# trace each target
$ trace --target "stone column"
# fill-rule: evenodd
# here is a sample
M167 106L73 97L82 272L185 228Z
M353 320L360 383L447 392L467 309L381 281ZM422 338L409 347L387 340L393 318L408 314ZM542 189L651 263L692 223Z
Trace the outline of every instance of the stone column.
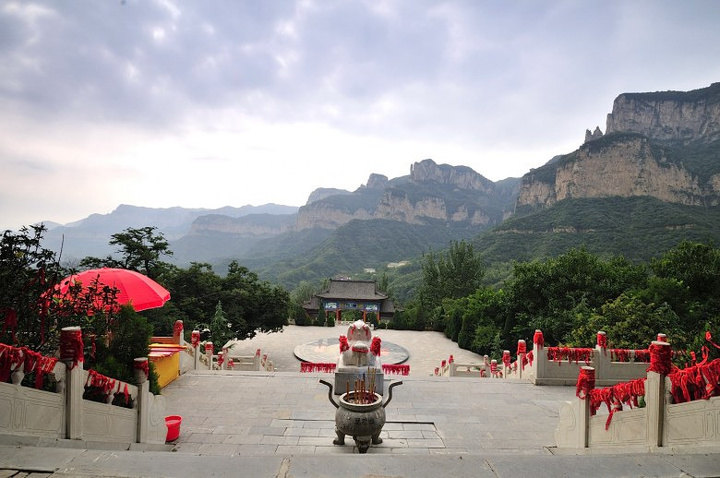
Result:
M137 418L137 443L145 443L149 441L148 437L150 425L150 406L149 393L150 383L148 379L149 375L149 362L147 357L134 358L134 374L138 392L137 393L136 402L138 411Z
M214 351L213 346L213 342L209 341L205 343L205 350L206 356L208 360L208 368L209 370L213 370L213 355Z
M199 358L200 354L198 349L200 340L200 330L193 330L191 337L191 344L193 348L194 366L194 370L198 370L199 366Z
M511 358L510 351L508 350L503 350L502 360L503 364L503 368L504 378L509 378L509 375L511 371L510 362L511 364Z
M526 343L524 339L519 339L517 348L516 359L518 363L518 376L521 380L523 377L523 370L524 366L523 366L526 356Z
M544 336L541 330L536 329L533 337L534 349L534 360L531 369L534 370L534 383L538 383L538 378L546 376L547 358L544 349Z
M223 348L219 353L218 361L220 364L220 369L222 370L226 370L227 368L227 360L228 350L227 348Z
M261 360L261 349L257 349L253 360L253 370L258 371L260 370Z
M594 389L595 377L595 368L587 366L582 366L578 378L577 392L576 393L579 399L577 430L576 448L587 448L589 444L589 428L591 412L590 408L590 392Z
M653 341L649 347L651 363L647 373L647 378L645 386L645 393L648 445L652 448L663 447L663 426L665 414L665 378L671 369L671 351L670 344L666 342Z
M183 321L179 319L175 321L173 329L173 339L174 343L181 345L185 345L184 336L184 328Z
M82 331L79 326L62 328L60 340L60 360L64 362L67 368L66 381L66 399L65 403L66 423L66 439L82 439L83 411L84 378L83 367L84 357L83 350Z

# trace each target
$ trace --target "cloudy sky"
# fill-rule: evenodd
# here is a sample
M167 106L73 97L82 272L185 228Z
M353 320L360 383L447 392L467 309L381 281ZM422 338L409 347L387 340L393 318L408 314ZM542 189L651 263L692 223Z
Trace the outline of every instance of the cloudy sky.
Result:
M546 1L480 0L455 1L391 0L344 1L208 0L110 0L0 1L0 228L13 228L43 220L67 223L94 213L108 213L121 204L155 207L214 207L269 203L303 205L311 191L321 186L356 190L373 172L395 177L408 174L412 163L427 158L454 165L467 165L492 180L518 177L557 154L570 152L582 144L585 128L603 127L614 98L622 92L697 89L720 80L720 2L663 0Z

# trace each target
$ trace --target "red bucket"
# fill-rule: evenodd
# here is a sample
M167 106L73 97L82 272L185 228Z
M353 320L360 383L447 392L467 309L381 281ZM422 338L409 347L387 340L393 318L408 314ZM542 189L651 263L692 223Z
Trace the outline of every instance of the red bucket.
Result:
M182 417L175 415L165 417L166 424L167 428L166 442L174 441L179 437L180 431L180 426L182 421Z

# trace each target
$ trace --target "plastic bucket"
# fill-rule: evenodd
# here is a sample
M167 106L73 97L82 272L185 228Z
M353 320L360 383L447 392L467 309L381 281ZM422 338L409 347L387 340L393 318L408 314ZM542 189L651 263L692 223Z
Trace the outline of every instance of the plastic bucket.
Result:
M165 417L165 420L167 428L166 442L172 441L176 440L179 436L180 432L180 426L182 421L182 417L175 415Z

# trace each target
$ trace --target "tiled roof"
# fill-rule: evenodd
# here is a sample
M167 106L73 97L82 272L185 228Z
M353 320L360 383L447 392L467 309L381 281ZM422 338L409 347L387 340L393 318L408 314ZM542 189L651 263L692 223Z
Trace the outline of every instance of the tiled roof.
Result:
M327 291L317 294L317 297L328 299L343 299L366 300L371 300L378 301L387 299L387 295L377 292L375 281L343 280L331 279L329 287Z

